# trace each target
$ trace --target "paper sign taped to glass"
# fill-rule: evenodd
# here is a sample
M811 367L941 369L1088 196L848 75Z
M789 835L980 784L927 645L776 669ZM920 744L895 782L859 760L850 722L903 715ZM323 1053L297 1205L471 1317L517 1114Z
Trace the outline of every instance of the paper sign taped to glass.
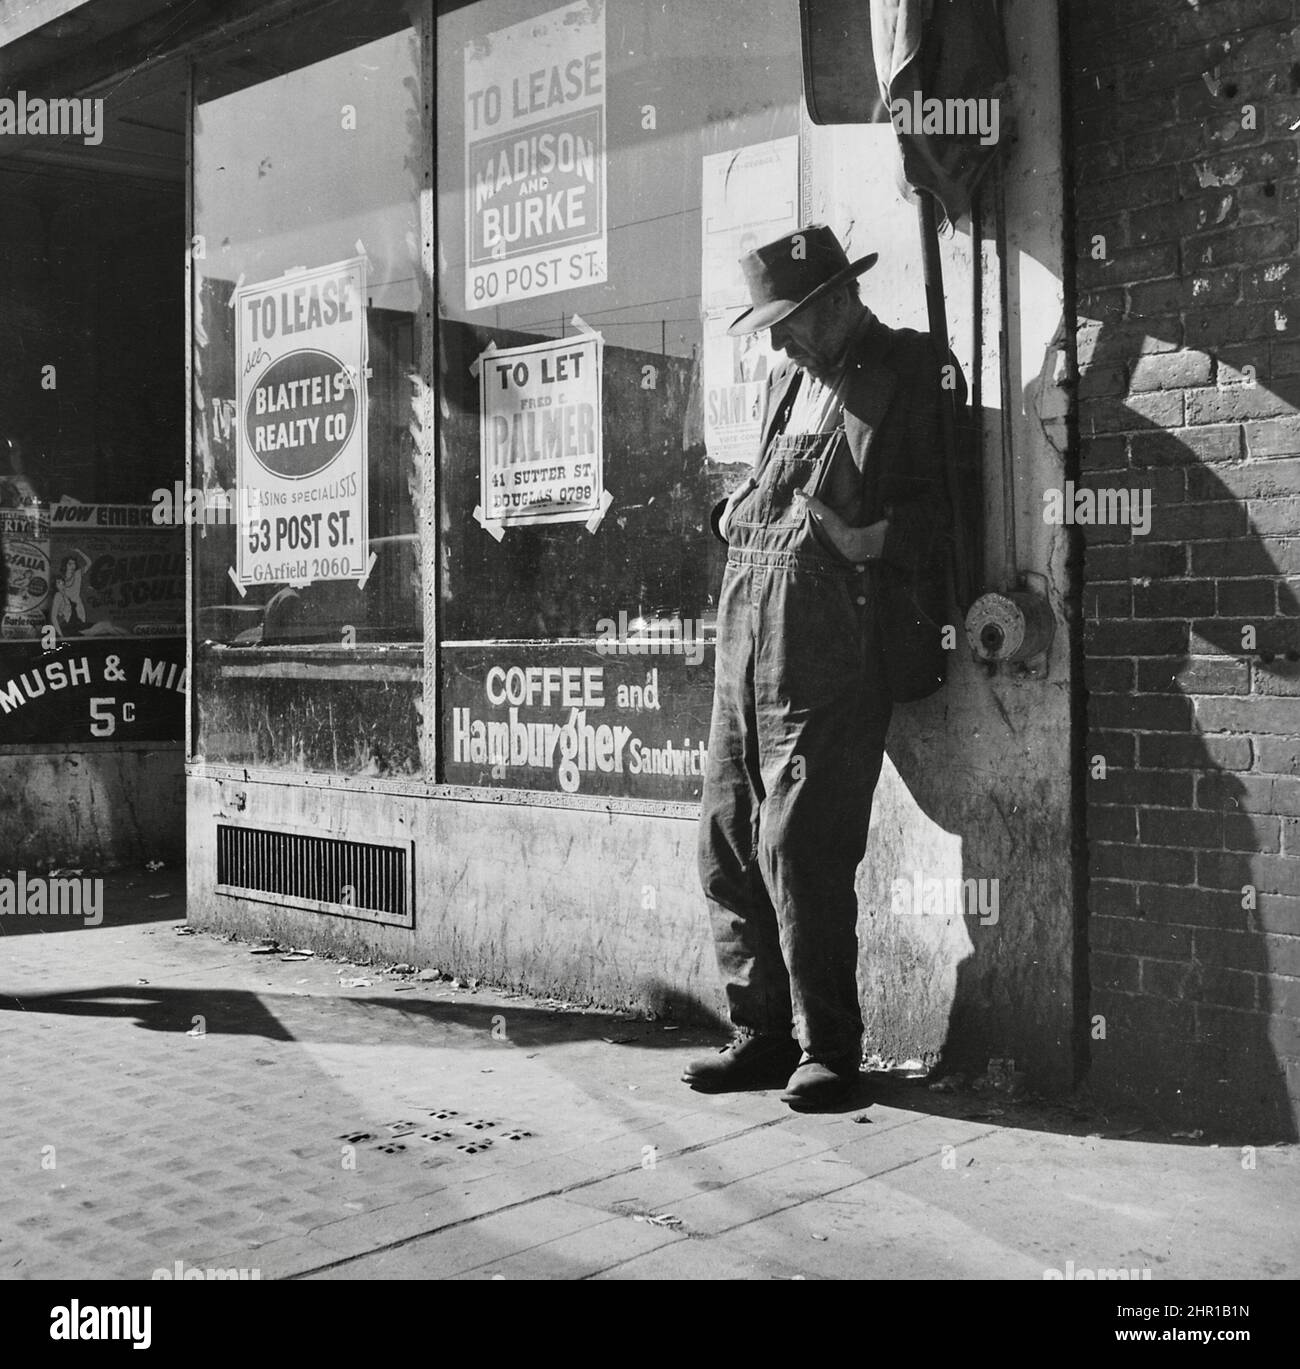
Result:
M480 502L473 517L499 541L507 528L581 522L593 533L612 501L603 481L602 387L603 337L585 329L578 335L504 350L491 345L473 363L479 386L480 436Z
M358 257L238 288L234 304L237 316L237 475L239 526L236 583L301 585L342 579L364 582L369 573L367 473L367 405L366 258Z
M472 41L465 49L466 229L466 309L473 310L607 281L605 110L605 30L603 5L570 4Z
M763 392L769 372L782 358L771 349L767 331L733 338L725 330L738 311L751 303L740 264L742 255L799 228L799 137L790 136L706 156L702 162L703 431L708 458L717 462L750 464L755 460Z

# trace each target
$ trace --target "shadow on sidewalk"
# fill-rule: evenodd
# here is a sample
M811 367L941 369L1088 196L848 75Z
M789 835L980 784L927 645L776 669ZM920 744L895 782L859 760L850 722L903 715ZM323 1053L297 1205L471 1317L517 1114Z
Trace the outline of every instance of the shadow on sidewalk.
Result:
M147 1031L216 1035L259 1036L271 1041L342 1045L375 1045L378 1020L430 1029L429 1049L496 1053L505 1047L528 1051L585 1043L605 1043L612 1051L697 1049L704 1054L717 1042L715 1033L593 1010L562 1011L504 1001L431 1000L409 996L344 996L329 992L282 993L119 984L29 995L0 993L0 1011L128 1018ZM860 1113L856 1120L870 1126L872 1105L918 1114L994 1124L1002 1129L1173 1143L1168 1129L1138 1114L1009 1096L975 1088L934 1090L922 1079L876 1072L863 1074L847 1101L821 1115L832 1117ZM708 1106L713 1094L690 1094L683 1086L680 1102L692 1111ZM665 1080L677 1082L678 1061L664 1061ZM283 1025L282 1012L299 1018L295 1031ZM310 1006L312 1022L303 1024L301 1009ZM785 1113L772 1089L773 1112ZM1229 1141L1234 1137L1217 1134L1204 1140ZM573 1060L571 1070L581 1072L585 1062Z

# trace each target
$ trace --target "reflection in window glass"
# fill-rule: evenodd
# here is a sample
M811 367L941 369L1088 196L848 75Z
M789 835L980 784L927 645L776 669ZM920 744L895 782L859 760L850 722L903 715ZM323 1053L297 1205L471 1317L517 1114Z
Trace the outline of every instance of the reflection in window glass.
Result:
M215 761L369 775L418 773L420 767L423 611L417 495L422 481L413 423L428 286L422 276L419 202L429 169L428 116L421 96L419 37L410 22L421 0L365 0L329 6L275 29L262 29L198 66L194 120L194 467L211 507L195 537L197 753Z
M204 98L260 69L275 69L281 52L257 44L206 69L195 112L195 472L209 491L236 491L240 424L247 433L246 464L271 501L240 514L240 526L207 526L198 544L198 639L224 643L337 642L348 625L358 641L421 641L418 538L410 494L416 450L410 433L412 377L418 372L419 258L418 254L419 128L417 40L405 28L266 80ZM357 371L365 390L349 386L347 412L365 411L365 431L355 435L348 460L328 465L325 480L302 475L328 458L336 371L325 356ZM330 294L351 261L359 261L365 298L357 300L355 356L344 327L331 329ZM333 513L335 529L368 526L368 544L345 566L328 524ZM280 326L270 339L256 333L260 300ZM375 555L365 587L339 573L367 561ZM320 273L318 285L293 292L294 272ZM232 584L231 567L238 576L280 570L263 583ZM339 42L338 30L325 16L313 21L324 37ZM259 523L269 523L265 556L256 555ZM292 358L273 371L268 361L283 354Z
M798 224L800 79L798 9L793 0L612 0L608 3L484 0L439 18L437 142L440 337L442 578L440 588L443 777L463 783L686 800L698 797L711 696L711 642L722 555L706 524L709 507L752 459L768 355L725 336L725 325L746 302L735 258Z

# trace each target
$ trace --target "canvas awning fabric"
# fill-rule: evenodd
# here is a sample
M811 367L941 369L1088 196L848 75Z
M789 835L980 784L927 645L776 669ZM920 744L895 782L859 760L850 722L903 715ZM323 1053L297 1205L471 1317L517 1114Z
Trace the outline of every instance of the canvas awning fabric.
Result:
M805 88L810 115L818 123L893 122L897 131L905 186L934 195L946 220L953 223L969 209L972 191L1006 140L1010 123L1005 46L997 0L803 0ZM998 100L998 142L982 145L979 133L926 132L910 118L894 118L898 102L905 102L909 111L925 110L927 101L986 101ZM861 80L860 74L863 61L875 72L875 82ZM846 55L856 70L843 71Z

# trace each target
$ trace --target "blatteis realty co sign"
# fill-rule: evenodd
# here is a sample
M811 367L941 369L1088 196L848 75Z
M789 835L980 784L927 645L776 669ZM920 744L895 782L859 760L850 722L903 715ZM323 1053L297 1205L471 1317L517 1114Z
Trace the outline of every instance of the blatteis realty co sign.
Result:
M241 492L236 576L239 584L303 584L321 580L364 580L368 571L365 258L358 257L237 289L237 485Z

